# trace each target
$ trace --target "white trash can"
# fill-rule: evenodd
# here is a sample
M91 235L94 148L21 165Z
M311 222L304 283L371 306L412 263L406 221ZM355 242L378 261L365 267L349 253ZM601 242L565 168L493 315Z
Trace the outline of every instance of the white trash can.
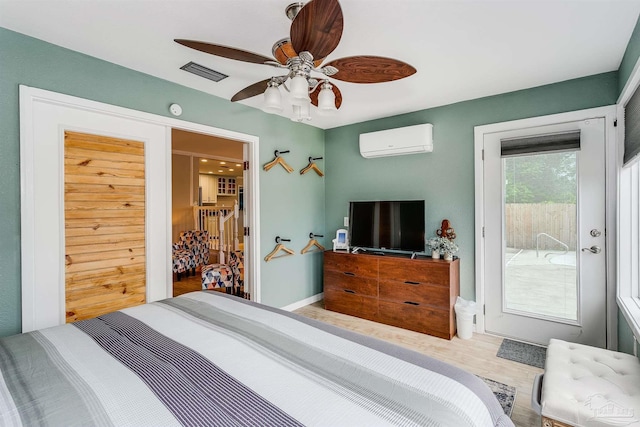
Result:
M457 333L458 337L462 339L468 339L472 338L473 332L473 318L476 313L476 303L473 301L467 301L460 297L458 297L455 305Z

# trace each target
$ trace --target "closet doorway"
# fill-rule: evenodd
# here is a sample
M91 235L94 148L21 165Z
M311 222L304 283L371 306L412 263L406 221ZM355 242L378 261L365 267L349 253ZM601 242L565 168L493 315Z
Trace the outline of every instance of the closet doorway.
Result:
M245 254L250 248L245 237L247 220L252 207L246 196L251 190L247 176L247 146L244 142L176 129L172 129L172 248L175 253L173 257L173 295L177 296L187 292L199 290L203 287L251 299L250 290L244 286L251 273L244 262ZM179 259L180 251L186 249L192 253L187 266Z

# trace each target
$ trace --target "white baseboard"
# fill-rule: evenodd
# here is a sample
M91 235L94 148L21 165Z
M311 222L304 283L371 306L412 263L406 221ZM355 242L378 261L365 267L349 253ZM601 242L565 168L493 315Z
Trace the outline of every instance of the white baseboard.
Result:
M293 311L297 309L313 303L319 301L323 299L323 292L317 294L307 298L288 305L284 307L281 307L282 310L289 311Z

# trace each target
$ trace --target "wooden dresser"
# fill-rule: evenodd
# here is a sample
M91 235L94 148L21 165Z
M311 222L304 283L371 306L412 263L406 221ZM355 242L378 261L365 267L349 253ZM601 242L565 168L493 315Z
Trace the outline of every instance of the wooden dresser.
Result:
M436 260L426 257L412 259L408 256L388 254L384 255L354 254L340 252L326 251L324 255L324 301L326 309L447 339L451 339L456 331L454 305L459 292L459 260L450 261Z

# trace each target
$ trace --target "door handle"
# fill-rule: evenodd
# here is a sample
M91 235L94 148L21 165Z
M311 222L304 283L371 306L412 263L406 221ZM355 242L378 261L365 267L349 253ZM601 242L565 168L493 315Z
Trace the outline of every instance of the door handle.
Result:
M582 248L582 251L585 252L589 251L595 254L597 254L601 253L601 249L599 246L595 245L588 248Z

